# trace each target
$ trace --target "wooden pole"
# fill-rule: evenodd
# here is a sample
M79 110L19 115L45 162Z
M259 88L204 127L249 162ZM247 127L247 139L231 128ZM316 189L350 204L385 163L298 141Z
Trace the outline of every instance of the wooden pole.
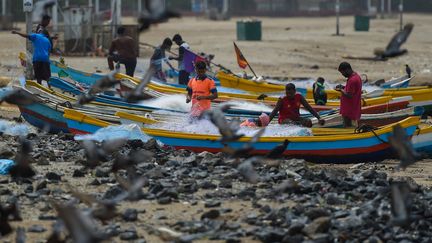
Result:
M387 0L389 1L387 2L388 4L388 8L387 6L388 10L388 14L391 15L392 13L392 1L391 0Z
M384 14L385 10L384 7L385 3L384 5L384 0L381 0L381 5L380 9L381 13L381 17L383 20L384 16Z
M403 0L400 0L399 8L400 14L400 32L403 28Z
M27 51L26 52L27 60L25 72L25 76L26 80L33 80L33 74L32 57L33 49L29 39L27 39L26 42L26 47ZM29 34L32 32L32 12L27 12L25 13L26 25L26 33Z
M339 20L340 14L340 0L336 0L335 8L336 14L336 35L339 36L340 34L340 24Z
M6 0L2 0L2 16L6 16Z
M52 8L52 15L53 27L53 31L56 32L58 31L58 0L56 0L55 3Z

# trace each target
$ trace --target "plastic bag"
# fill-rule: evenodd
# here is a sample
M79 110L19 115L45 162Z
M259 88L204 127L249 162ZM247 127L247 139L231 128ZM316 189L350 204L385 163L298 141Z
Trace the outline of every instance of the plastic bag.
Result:
M14 161L13 160L5 159L0 159L0 175L5 175L9 173L10 168L14 165Z

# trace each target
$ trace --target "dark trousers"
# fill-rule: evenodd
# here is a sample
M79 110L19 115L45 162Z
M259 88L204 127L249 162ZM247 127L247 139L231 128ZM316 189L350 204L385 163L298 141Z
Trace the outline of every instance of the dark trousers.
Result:
M125 65L126 73L127 75L132 77L134 76L134 72L137 64L137 60L136 58L132 58L128 59L117 57L119 56L113 55L115 56L108 56L108 65L110 70L114 70L114 62L117 62Z
M189 77L190 73L184 70L180 70L179 72L179 76L178 78L179 84L188 85L189 79Z

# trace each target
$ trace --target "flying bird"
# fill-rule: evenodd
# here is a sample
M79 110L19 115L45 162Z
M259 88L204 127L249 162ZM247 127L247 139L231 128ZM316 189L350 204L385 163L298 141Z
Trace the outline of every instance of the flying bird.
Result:
M290 143L289 140L285 139L283 143L277 146L270 151L266 156L267 158L272 159L276 159L281 157L285 151L289 143Z
M13 88L15 89L8 90L3 97L0 98L0 105L2 102L6 102L10 104L21 106L30 105L36 103L42 103L43 101L42 99L35 95L21 88Z
M155 66L150 65L144 76L140 81L140 82L136 88L126 95L126 101L131 103L135 103L145 99L148 99L149 97L148 95L144 94L144 88L150 83L151 79L155 73L156 71L154 67Z
M114 160L112 167L112 171L115 173L120 170L122 169L126 169L135 165L143 161L145 161L150 159L155 155L151 152L146 150L141 150L135 151L137 150L131 150L128 155L119 154Z
M250 152L254 150L253 146L265 132L265 128L266 127L262 128L257 132L255 134L251 139L251 140L244 144L241 148L237 149L235 149L229 146L225 146L222 150L222 151L231 155L231 157L235 158L244 157L248 156Z
M391 182L391 204L392 214L394 218L393 221L394 224L403 226L409 223L410 217L411 207L410 192L410 188L407 182Z
M238 121L232 121L228 122L224 115L224 111L226 111L232 106L228 104L224 105L210 110L204 111L199 118L208 117L211 122L218 128L219 132L222 136L221 141L222 143L227 142L231 142L236 141L245 135L243 134L237 134L237 133L240 128L240 122Z
M237 167L237 170L242 177L246 179L249 183L256 184L258 181L259 183L259 178L260 178L254 167L254 164L258 162L258 158L256 157L252 157L248 159L247 159Z
M108 156L117 151L126 143L126 139L114 139L110 140L103 141L100 145L94 141L90 140L85 140L81 143L85 153L87 159L84 164L86 167L93 168L99 165L101 161L103 162L108 160Z
M105 91L117 84L120 83L120 80L117 80L115 77L119 70L115 68L115 70L95 82L86 93L82 94L78 97L77 104L82 105L88 103L92 101L97 97L94 96L98 94Z
M417 161L422 158L421 154L417 153L413 147L410 138L405 131L400 125L393 126L393 135L389 136L388 140L391 145L398 155L400 162L396 169L405 169L409 166L413 164Z
M29 155L32 151L32 146L29 140L25 139L20 139L20 148L14 159L15 164L10 168L9 173L10 174L12 178L29 178L33 177L36 173L35 171L30 164L35 160Z
M83 214L80 210L75 207L76 206L65 204L67 205L60 204L56 202L52 202L52 203L58 214L58 216L64 223L69 232L73 242L88 243L93 243L100 242L107 239L109 237L106 235L101 233L96 227L93 219L88 215Z
M150 28L150 25L155 24L162 23L168 21L169 18L178 18L182 16L177 12L170 10L166 9L166 6L162 0L145 0L144 6L145 10L143 11L138 19L139 27L139 31L144 31Z

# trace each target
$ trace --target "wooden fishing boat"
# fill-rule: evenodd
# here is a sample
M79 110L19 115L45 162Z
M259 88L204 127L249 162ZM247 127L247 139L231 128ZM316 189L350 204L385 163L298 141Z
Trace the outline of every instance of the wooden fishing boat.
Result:
M408 90L400 89L389 90L385 90L384 95L388 95L394 97L410 96L412 97L412 101L410 101L410 105L413 106L423 106L425 109L425 114L428 115L432 115L432 88L426 88L424 89L419 89L411 90L413 89Z
M257 99L259 95L264 92L253 94L245 92L228 92L218 91L219 98L215 101L222 102L235 99L240 100L251 102L263 102L267 104L275 104L280 96L280 91L278 95L273 94L269 94L265 101L261 101ZM147 89L158 92L156 96L158 97L162 94L186 94L187 91L183 88L173 87L167 84L163 84L158 82L153 81L148 85ZM74 73L76 72L76 74L70 76L75 80L79 82L83 82L87 84L91 82L95 83L94 82L98 79L94 77L96 76L89 73L82 72L69 67L64 67L64 65L60 65L56 64L57 71L62 70L65 72ZM367 98L363 99L363 106L367 106L381 104L386 103L392 98L383 96L381 97L371 98ZM140 82L138 78L127 76L126 74L118 73L115 77L123 81L123 83L129 81L129 87L132 87ZM339 101L332 101L330 100L325 107L317 107L317 110L331 109L339 106ZM303 95L306 95L306 89L304 90L298 89L299 93L303 92ZM315 104L312 98L309 98L308 102L311 104ZM52 63L56 63L54 60ZM330 96L329 99L333 99ZM89 80L93 79L93 81ZM333 98L337 98L336 96Z
M392 127L390 126L371 132L348 135L316 136L298 137L261 137L258 142L253 145L254 149L253 154L265 154L288 139L289 143L282 155L298 158L302 158L312 162L337 163L348 163L378 161L393 157L393 153L388 142L388 138L392 133ZM213 152L220 152L225 145L220 142L221 137L218 135L196 134L178 132L156 129L142 129L145 133L159 140L167 146L171 146L177 149L186 149L198 152L206 151ZM109 126L111 124L75 111L66 109L64 116L67 120L68 127L74 134L81 134L92 133L103 127ZM419 118L411 117L395 124L400 124L406 131L409 136L412 136L420 122ZM252 138L243 136L239 141L226 143L233 148L240 148Z
M432 156L432 125L430 124L423 123L418 126L418 127L412 138L413 147L419 152L425 154L429 156Z

